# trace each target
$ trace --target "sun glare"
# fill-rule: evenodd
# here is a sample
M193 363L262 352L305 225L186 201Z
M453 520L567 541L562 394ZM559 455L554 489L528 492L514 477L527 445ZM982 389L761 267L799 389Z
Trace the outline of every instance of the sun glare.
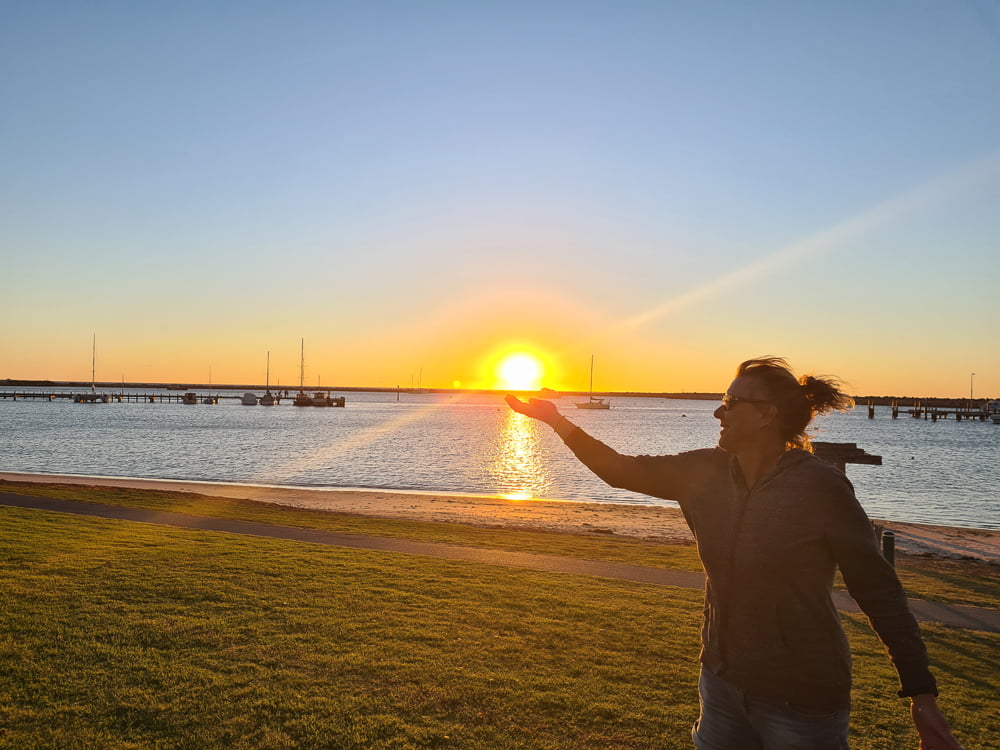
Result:
M516 352L508 355L499 362L496 369L496 376L499 389L520 391L537 390L541 387L544 371L541 361L535 356L522 352Z

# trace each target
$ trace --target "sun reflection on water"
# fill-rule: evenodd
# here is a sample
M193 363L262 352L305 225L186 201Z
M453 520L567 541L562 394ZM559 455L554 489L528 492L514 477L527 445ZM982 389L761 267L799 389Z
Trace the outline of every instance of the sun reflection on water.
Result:
M545 496L550 485L543 463L540 448L540 432L538 422L512 411L507 411L504 419L499 422L494 448L494 453L489 470L498 495L509 500L525 500Z

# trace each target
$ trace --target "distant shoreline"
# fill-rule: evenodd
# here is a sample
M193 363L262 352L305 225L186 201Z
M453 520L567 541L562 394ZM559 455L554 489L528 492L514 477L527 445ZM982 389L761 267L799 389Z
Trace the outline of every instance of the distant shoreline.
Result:
M499 389L427 388L384 387L372 386L310 386L305 389L312 392L428 393L443 394L474 394L502 396L509 393L525 396L551 398L588 396L587 391L515 391ZM96 388L110 391L125 388L140 389L238 391L266 391L268 387L261 384L215 384L199 383L183 384L159 382L113 382L104 381L94 383ZM894 403L901 407L908 407L918 405L933 407L968 407L971 401L967 398L873 395L853 395L853 399L859 407L865 405L888 406ZM612 398L659 398L675 400L694 400L717 401L723 396L722 392L659 392L595 391L596 396ZM77 381L24 380L10 378L0 381L0 388L38 388L89 389L92 383ZM990 398L974 398L970 404L975 408L984 408ZM298 387L275 387L269 389L277 392L298 391Z

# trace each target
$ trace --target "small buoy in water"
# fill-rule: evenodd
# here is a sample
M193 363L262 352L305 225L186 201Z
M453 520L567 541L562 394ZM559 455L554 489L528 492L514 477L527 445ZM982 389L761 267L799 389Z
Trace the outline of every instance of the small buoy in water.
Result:
M682 418L686 418L686 414L682 414Z

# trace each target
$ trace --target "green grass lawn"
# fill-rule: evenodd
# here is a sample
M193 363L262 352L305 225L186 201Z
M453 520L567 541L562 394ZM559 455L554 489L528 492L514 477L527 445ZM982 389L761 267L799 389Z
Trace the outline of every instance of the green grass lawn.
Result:
M0 490L62 499L146 508L217 518L228 518L346 533L392 537L576 557L580 558L700 571L701 564L693 545L669 545L606 535L579 535L444 523L388 519L360 515L293 508L274 504L178 492L72 485L17 483L0 480Z
M606 535L584 535L479 527L456 524L406 521L292 508L259 502L205 496L189 493L68 485L5 482L0 479L0 490L72 500L155 509L216 518L227 518L347 533L390 537L567 556L577 558L701 572L702 568L694 545L673 545ZM897 571L909 596L947 603L997 607L1000 602L1000 566L964 561L944 560L898 554Z
M696 679L701 594L687 590L433 559L0 507L0 748L450 748L496 750L507 748L689 748L690 725L697 716ZM996 665L1000 636L936 627L923 628L942 691L941 702L968 750L986 749L1000 733ZM895 698L896 680L883 650L861 617L843 616L854 651L856 683L851 747L867 750L917 746L904 701Z

